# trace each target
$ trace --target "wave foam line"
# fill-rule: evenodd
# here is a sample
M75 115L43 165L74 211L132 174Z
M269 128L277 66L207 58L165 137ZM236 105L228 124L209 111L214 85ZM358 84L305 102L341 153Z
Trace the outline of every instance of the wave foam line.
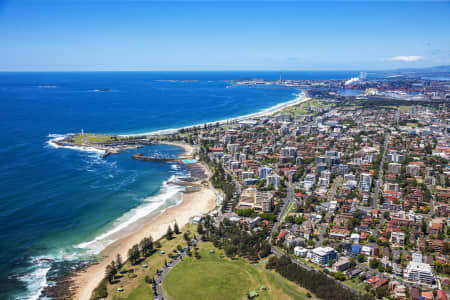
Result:
M46 137L52 138L51 139L47 141L47 145L54 148L64 148L81 151L86 152L91 152L100 154L104 154L105 150L98 149L93 147L77 146L60 145L55 142L57 142L62 140L68 136L73 134L69 133L64 135L60 134L50 134Z
M111 229L101 234L90 241L78 244L73 247L77 248L84 249L90 254L97 254L114 242L120 238L120 232L122 231L131 225L136 223L165 204L167 200L172 200L177 198L177 197L184 188L176 185L169 184L164 182L160 194L146 198L143 204L127 212L116 220L113 224ZM176 176L172 176L169 180L173 180Z

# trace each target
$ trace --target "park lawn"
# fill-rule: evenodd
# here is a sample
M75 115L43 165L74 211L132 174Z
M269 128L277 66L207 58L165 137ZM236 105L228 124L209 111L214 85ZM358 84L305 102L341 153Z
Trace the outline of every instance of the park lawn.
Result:
M413 123L410 122L406 123L407 126L412 127L418 127L418 124L417 123Z
M130 278L128 272L123 274L112 284L108 284L108 297L105 299L127 299L134 300L149 299L153 299L153 291L151 285L144 281L146 274L152 278L156 275L156 270L161 268L164 265L165 261L170 261L168 254L173 252L179 244L184 248L187 244L183 237L184 232L188 230L194 233L196 229L195 225L187 224L183 229L181 233L177 235L174 235L173 239L169 241L164 238L160 240L161 244L161 248L138 264L133 266L128 262L124 263L123 271L127 271L133 268L136 277ZM125 290L122 292L118 292L117 289L121 287ZM147 264L148 268L142 268L142 264ZM165 251L165 254L160 254L161 251Z
M312 107L327 107L332 106L324 103L318 99L314 98L312 99L307 101L299 104L288 107L283 109L279 114L284 114L289 113L294 116L297 115L301 115L308 114L307 108ZM317 113L312 112L311 114L315 114Z
M412 110L412 106L404 105L400 105L399 108L400 110L405 111L410 111Z
M281 288L282 286L284 292L292 296L292 299L309 299L318 300L321 298L318 298L306 289L287 279L280 275L280 274L273 270L269 270L265 269L265 267L267 263L267 260L263 265L264 268L267 274L268 272L276 281L281 282ZM309 293L310 297L307 296Z
M172 299L177 300L206 299L222 300L246 299L249 292L254 291L260 295L256 299L315 299L306 297L307 291L283 278L279 274L266 270L263 265L255 266L240 258L230 259L224 256L223 250L216 249L210 242L198 244L200 256L199 260L193 257L187 257L170 271L166 276L163 282L163 287L165 294ZM261 286L265 286L267 290L261 290ZM212 249L215 253L209 253Z
M87 143L91 143L93 144L98 143L102 143L111 142L113 137L109 136L100 134L88 133L84 133L82 137L81 134L75 135L73 139L75 144L79 145Z

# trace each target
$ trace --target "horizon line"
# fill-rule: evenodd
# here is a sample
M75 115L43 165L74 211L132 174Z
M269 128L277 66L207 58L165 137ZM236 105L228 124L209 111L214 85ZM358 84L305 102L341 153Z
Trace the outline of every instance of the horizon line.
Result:
M408 67L385 69L363 69L365 68L357 69L226 69L222 70L220 69L210 70L204 69L194 70L196 69L188 70L175 70L177 69L169 70L99 70L85 69L49 70L45 69L39 70L1 70L0 68L0 73L22 73L55 72L53 73L60 72L331 72L362 72L360 71L369 72L396 71L416 69L426 69L438 67L450 66L450 65L432 65L434 66L420 67Z

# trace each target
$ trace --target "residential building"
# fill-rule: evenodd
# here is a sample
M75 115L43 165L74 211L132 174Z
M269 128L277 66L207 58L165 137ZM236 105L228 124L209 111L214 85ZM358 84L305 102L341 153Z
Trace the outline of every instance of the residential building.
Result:
M428 264L411 261L405 270L404 275L404 277L408 279L410 281L424 283L431 284L435 281L435 277L432 270L431 266Z
M317 247L311 251L311 261L312 261L317 264L322 265L327 265L330 260L335 260L337 257L337 251L334 249L330 247Z

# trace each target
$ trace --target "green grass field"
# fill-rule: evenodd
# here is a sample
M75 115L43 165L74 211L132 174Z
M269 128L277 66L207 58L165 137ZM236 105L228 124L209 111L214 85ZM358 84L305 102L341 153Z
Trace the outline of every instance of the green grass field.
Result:
M165 262L170 260L168 254L173 252L176 249L177 245L186 246L187 244L183 237L183 234L173 236L175 238L169 241L165 239L160 239L162 247L152 255L144 259L140 264L133 266L127 261L122 269L123 270L128 270L133 269L135 277L131 277L126 273L116 279L116 283L107 285L108 295L107 299L117 300L122 299L136 300L149 299L153 299L153 291L151 285L144 281L146 275L153 277L155 274L156 270L161 268ZM192 232L195 231L195 226L188 224L182 229L183 233L188 230ZM118 292L117 288L121 287L125 290L122 292ZM148 268L142 268L142 264L147 264ZM165 250L165 255L159 252Z
M294 116L296 115L300 115L309 114L308 110L307 109L311 107L327 107L332 106L324 103L318 99L314 98L310 100L297 105L291 106L286 108L282 110L279 114L282 114L289 113ZM312 112L311 114L316 114Z
M75 144L79 145L87 143L95 144L96 143L105 143L110 142L112 141L112 137L107 135L88 133L84 133L82 137L81 134L75 135L73 139Z
M311 298L306 297L308 291L287 280L274 272L266 270L263 263L257 266L253 265L242 259L236 259L232 260L224 256L223 251L217 249L210 243L199 243L200 260L192 257L187 257L169 272L163 282L163 289L171 299L177 300L210 299L218 300L247 299L248 292L255 291L260 295L256 299L316 299L313 294ZM266 290L261 290L262 285L266 287ZM214 249L214 253L209 252Z
M410 111L412 110L412 106L402 105L400 105L399 108L400 110L405 111Z

